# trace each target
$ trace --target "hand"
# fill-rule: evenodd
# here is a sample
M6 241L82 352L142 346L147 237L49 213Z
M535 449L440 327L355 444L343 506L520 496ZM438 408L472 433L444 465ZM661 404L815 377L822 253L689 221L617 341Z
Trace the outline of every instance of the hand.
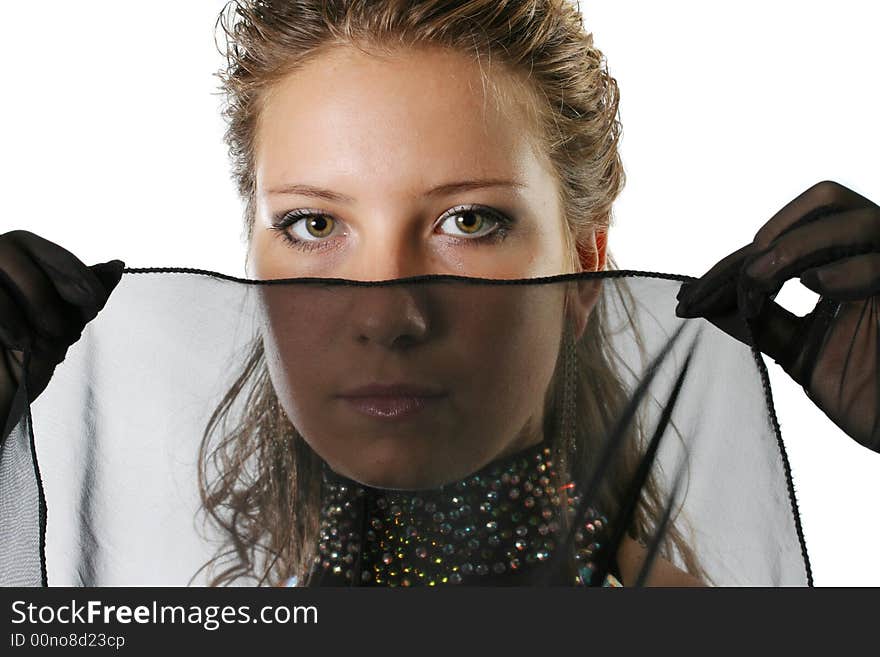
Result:
M69 347L79 339L85 326L105 305L110 294L121 279L124 262L116 260L88 267L67 250L33 233L17 230L0 235L0 431L21 419L9 417L14 395L20 384L25 350L30 351L29 376L26 383L29 404L45 389L57 365L64 360Z
M676 313L679 317L703 317L737 339L749 344L751 335L755 345L782 366L826 415L857 442L880 453L880 382L878 378L880 335L880 206L837 183L824 180L805 191L785 206L760 229L752 242L723 259L697 280L681 285ZM801 318L772 301L786 280L795 277L821 297L812 312Z

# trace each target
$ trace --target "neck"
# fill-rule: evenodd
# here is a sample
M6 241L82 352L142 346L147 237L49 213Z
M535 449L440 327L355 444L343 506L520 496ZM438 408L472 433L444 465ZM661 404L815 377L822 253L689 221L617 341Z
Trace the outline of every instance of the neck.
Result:
M319 551L311 579L322 585L432 586L452 584L525 584L538 576L555 577L560 584L588 583L597 551L605 539L600 536L608 521L589 506L574 530L573 556L579 566L568 575L547 573L547 567L563 560L552 559L563 536L564 511L571 521L581 501L569 482L559 482L548 444L541 442L500 457L464 479L434 489L414 491L387 490L361 485L324 467Z

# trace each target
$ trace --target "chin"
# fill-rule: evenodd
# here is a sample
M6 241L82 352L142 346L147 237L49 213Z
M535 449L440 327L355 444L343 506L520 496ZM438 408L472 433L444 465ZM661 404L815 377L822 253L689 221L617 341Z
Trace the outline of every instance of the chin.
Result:
M384 453L381 449L371 453L369 457L363 458L357 463L340 464L338 472L363 485L375 488L405 490L421 490L438 488L443 485L461 479L477 468L462 467L461 463L448 464L449 453L439 454L409 454L398 448L391 454Z

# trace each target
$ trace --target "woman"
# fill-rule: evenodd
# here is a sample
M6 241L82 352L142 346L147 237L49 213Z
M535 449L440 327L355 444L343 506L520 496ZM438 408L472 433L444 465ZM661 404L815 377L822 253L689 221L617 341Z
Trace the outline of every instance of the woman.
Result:
M612 262L606 246L611 207L625 180L617 150L616 88L570 2L548 1L531 3L465 2L295 2L231 3L223 24L230 39L224 85L229 96L227 137L239 190L246 202L249 274L258 279L326 277L373 281L427 274L453 274L492 279L529 278L603 269ZM873 446L876 369L869 358L856 359L866 369L856 377L844 365L853 356L842 348L817 350L830 325L830 346L871 330L870 322L857 323L873 292L878 268L869 252L876 244L877 206L839 186L826 182L809 190L773 218L750 245L733 254L681 295L681 314L706 317L744 342L750 329L764 351L780 361L834 420L860 442ZM370 487L425 488L464 477L489 464L542 446L540 409L510 403L522 412L486 419L490 426L508 421L505 431L488 431L489 441L460 440L445 461L432 443L363 435L353 451L350 432L322 430L308 413L317 403L296 404L313 388L289 389L278 363L315 344L292 344L279 337L295 333L282 304L267 287L264 307L278 337L252 358L265 358L278 404L306 441L296 443L297 470L310 453L331 465L333 473ZM264 574L306 576L317 527L296 532L296 519L278 512L284 500L277 498L257 509L242 507L244 521L225 525L237 546L234 565L215 579L217 584L254 569L253 546L266 527L272 527L270 545L283 567ZM357 316L363 341L385 347L424 340L428 326L417 296L378 288ZM64 259L93 287L98 282L87 269L34 236L18 233L6 235L7 282L25 294L3 298L13 318L12 304L53 306L28 256L48 265L48 253ZM604 358L598 285L583 284L563 299L547 295L530 302L547 304L544 320L567 313L578 345L595 351L579 355L587 363ZM803 281L829 298L852 299L842 310L797 320L771 302L785 278L809 271ZM636 582L647 554L637 527L659 520L650 485L648 500L632 534L620 546L609 582ZM78 317L42 365L33 394L39 394L65 350L99 310L119 276L110 266L92 272L107 279L82 317ZM687 572L664 559L655 560L647 584L700 585L699 565L674 530L667 535L684 557ZM206 507L222 525L219 511L255 497L235 489L236 472L228 470L221 480L203 480ZM526 399L552 383L561 341L548 338L534 390L522 390ZM206 437L204 459L236 455L266 446L230 439L212 452ZM493 318L525 301L521 295L514 300L500 298L486 315ZM538 323L519 337L533 346L544 333ZM290 479L300 500L311 498L303 477ZM11 319L9 346L29 332ZM610 398L617 392L612 369L604 368ZM83 302L71 288L58 291L65 300ZM743 325L736 313L749 308L752 323ZM294 454L290 462L280 477L292 475ZM14 379L17 361L7 361Z

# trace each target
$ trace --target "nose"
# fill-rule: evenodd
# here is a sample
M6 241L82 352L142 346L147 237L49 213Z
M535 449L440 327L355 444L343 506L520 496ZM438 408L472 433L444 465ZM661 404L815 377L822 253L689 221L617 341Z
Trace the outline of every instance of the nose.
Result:
M387 285L354 287L351 291L354 300L350 313L354 338L358 342L364 344L372 343L389 349L410 347L425 340L429 332L429 325L424 284L393 284Z
M399 218L385 214L377 215L372 220L368 219L363 222L370 228L364 231L348 251L344 260L334 273L337 277L360 281L386 281L423 275L445 273L440 265L432 260L425 236L421 234L422 227L418 223L410 221L404 215Z

